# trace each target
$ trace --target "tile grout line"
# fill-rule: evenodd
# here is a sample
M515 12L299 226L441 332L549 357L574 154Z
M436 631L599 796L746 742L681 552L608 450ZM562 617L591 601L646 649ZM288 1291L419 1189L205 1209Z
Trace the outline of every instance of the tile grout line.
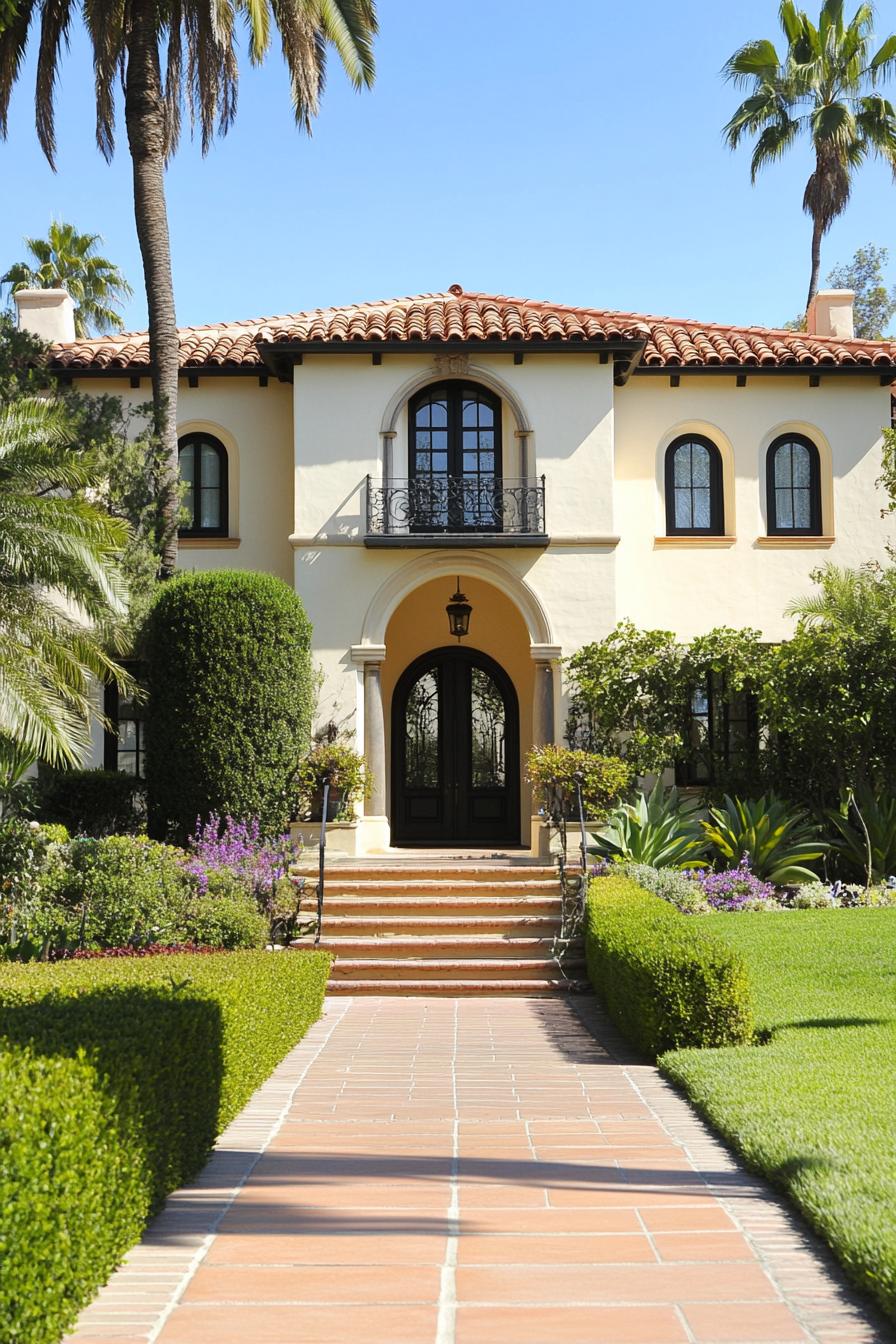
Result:
M194 1254L174 1290L147 1337L147 1344L155 1344L167 1322L215 1241L219 1225L238 1197L261 1158L282 1127L292 1107L295 1097L311 1066L315 1062L351 1005L351 999L347 997L334 1012L333 1020L316 1049L306 1063L264 1140L260 1143L254 1157L242 1174L238 1183L232 1188L226 1201L217 1214L201 1245ZM328 1016L331 1004L327 1003L324 1011ZM303 1042L298 1042L296 1047L300 1049ZM250 1099L246 1109L253 1104Z
M459 1189L459 1117L457 1084L459 1003L455 999L453 1015L452 1074L452 1091L454 1112L449 1206L447 1215L448 1231L444 1262L440 1274L440 1288L435 1340L435 1344L455 1344L457 1311L456 1274L460 1228Z

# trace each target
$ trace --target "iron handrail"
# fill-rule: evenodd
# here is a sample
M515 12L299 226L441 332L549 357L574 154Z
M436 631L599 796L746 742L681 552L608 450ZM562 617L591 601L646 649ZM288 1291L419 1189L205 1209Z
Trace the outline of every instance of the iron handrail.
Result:
M319 874L317 888L317 923L314 941L315 945L319 944L321 936L324 906L325 884L326 834L330 788L330 778L328 774L324 776L323 790L322 814L319 845Z

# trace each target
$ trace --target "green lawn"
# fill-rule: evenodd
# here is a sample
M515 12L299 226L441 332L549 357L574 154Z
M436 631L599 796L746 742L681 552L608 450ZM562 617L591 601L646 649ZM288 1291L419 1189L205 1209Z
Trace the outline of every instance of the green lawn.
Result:
M872 1292L889 1313L896 1316L896 908L759 915L723 914L700 917L700 923L741 952L747 962L755 988L758 1029L767 1042L757 1046L675 1051L663 1056L660 1066L747 1161L785 1189L860 1284Z

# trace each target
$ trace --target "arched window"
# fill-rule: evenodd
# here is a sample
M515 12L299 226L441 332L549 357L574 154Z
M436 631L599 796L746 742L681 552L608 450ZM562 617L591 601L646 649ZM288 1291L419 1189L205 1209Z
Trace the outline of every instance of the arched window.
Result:
M768 449L767 471L768 531L770 535L821 535L821 520L820 461L817 447L811 440L801 434L791 433L776 438Z
M719 450L711 440L701 435L692 434L676 438L667 448L665 460L665 488L667 535L724 535L722 462Z
M228 531L228 466L226 449L218 439L204 432L193 432L179 439L179 463L181 480L187 485L182 502L187 516L180 529L180 536L226 536Z
M409 404L408 476L414 529L429 531L491 530L500 524L502 459L501 454L501 403L498 397L482 387L457 380L426 387L412 398Z

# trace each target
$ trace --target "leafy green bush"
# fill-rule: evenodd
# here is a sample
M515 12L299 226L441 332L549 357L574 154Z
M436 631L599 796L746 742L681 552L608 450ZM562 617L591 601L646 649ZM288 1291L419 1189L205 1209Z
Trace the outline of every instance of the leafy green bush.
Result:
M14 817L0 821L0 945L10 949L17 955L35 955L50 940L60 918L65 923L65 916L55 914L59 891L65 872L63 841L67 838L64 828L45 828Z
M146 788L142 780L124 772L92 769L84 770L54 771L39 779L34 794L34 810L36 818L42 822L63 824L71 834L98 837L114 834L134 834L146 829Z
M320 1013L329 964L326 953L242 953L0 967L0 1259L0 1336L5 1344L55 1344L141 1231L166 1194L196 1174L215 1138Z
M626 1038L640 1051L653 1057L669 1049L740 1044L750 1040L754 1031L751 989L742 959L698 926L698 922L677 912L667 901L645 891L629 878L612 876L593 880L587 897L585 934L588 971L591 984Z
M586 820L601 820L630 786L631 774L629 766L617 756L604 756L582 750L574 750L551 744L531 749L527 758L527 776L534 786L534 792L547 817L573 819L577 817L576 783L581 787Z
M68 846L68 862L59 892L59 905L70 914L69 925L76 925L87 947L119 946L131 942L176 942L192 895L191 881L184 869L182 852L144 837L110 836L100 840L76 839Z
M623 755L634 776L660 772L682 751L684 711L690 691L682 676L682 651L671 632L659 630L640 630L626 619L602 640L583 647L569 661L570 709L566 727L566 738L575 745L605 755Z
M702 822L704 833L715 855L729 867L735 867L748 855L752 872L761 879L782 885L813 881L816 874L806 865L821 858L829 846L819 838L819 829L802 809L792 807L781 799L769 794L756 800L725 797L723 806L709 809L709 819Z
M242 891L220 891L213 895L211 881L209 894L193 899L185 911L177 931L177 941L184 941L206 946L234 949L263 947L268 940L269 920L259 909L254 897Z
M846 788L869 788L881 794L896 790L896 614L891 608L889 618L870 619L860 628L799 625L793 636L769 653L768 673L760 697L761 716L768 729L769 775L779 793L806 800L816 807L833 806Z
M270 574L224 570L180 575L161 587L148 617L144 637L148 689L146 770L151 834L185 840L200 819L214 812L241 821L257 818L265 835L282 833L288 823L297 761L308 751L313 693L310 647L311 628L300 599L289 586Z
M639 794L634 803L621 805L612 812L603 826L596 832L591 852L616 860L649 865L656 868L671 867L683 868L699 863L708 846L699 822L694 815L700 806L697 801L684 799L674 787L665 791L659 778L650 794Z

